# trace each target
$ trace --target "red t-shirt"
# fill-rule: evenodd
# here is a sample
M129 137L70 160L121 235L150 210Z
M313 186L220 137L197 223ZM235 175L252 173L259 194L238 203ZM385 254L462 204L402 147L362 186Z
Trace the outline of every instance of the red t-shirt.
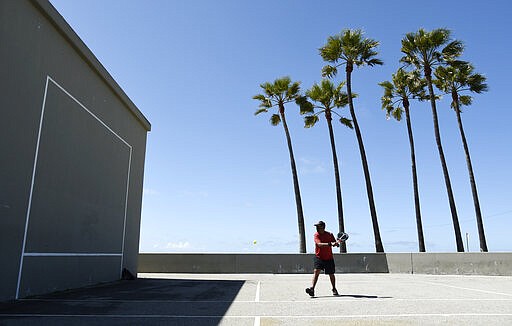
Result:
M319 247L318 244L320 243L324 243L335 242L336 240L333 234L328 232L324 232L323 234L319 234L317 231L314 235L315 247L315 255L319 258L323 260L329 260L333 259L332 248L331 246L325 246Z

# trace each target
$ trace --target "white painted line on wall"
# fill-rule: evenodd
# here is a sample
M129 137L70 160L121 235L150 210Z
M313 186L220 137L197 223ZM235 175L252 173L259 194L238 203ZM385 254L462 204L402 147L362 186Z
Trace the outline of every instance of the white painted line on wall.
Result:
M24 256L27 257L71 257L75 256L80 257L85 257L90 256L94 257L109 256L122 256L122 254L120 253L25 253Z
M127 177L126 184L125 205L124 212L123 229L121 249L121 259L119 273L119 277L122 277L123 262L126 227L127 212L128 198L129 187L131 167L132 152L133 150L132 146L106 124L98 117L88 109L70 93L50 77L48 76L49 80L53 82L56 86L72 99L94 118L109 131L125 144L129 149L129 153Z
M19 299L19 291L20 287L23 264L23 258L25 253L27 236L32 199L34 186L36 169L40 143L44 113L47 95L49 76L47 76L42 104L40 121L35 153L34 160L32 175L29 197L25 225L24 234L21 254L20 259L19 269L15 299Z
M122 253L120 267L120 272L119 277L122 278L122 274L124 259L124 248L125 244L126 228L126 222L127 212L128 202L129 186L130 182L131 164L132 152L132 148L131 146L129 147L130 153L128 167L126 186L125 204L124 211L123 233L122 241L122 245L121 249Z
M261 319L258 315L256 318L255 316L254 326L260 326Z
M59 84L55 81L49 76L46 77L54 84L63 92L76 102L79 106L87 112L94 118L103 126L120 140L127 146L132 149L132 146L114 131L98 117L88 109L79 101L71 94Z
M19 299L19 296L21 281L23 266L23 260L25 256L68 256L71 254L59 253L25 253L26 247L28 229L32 202L36 171L43 123L47 96L49 83L50 81L88 113L111 133L129 148L128 173L125 200L125 204L123 226L122 244L121 253L117 254L107 254L112 255L121 256L120 269L120 278L122 274L126 226L128 197L132 154L133 149L131 145L88 109L70 93L48 75L47 74L42 105L41 110L41 114L35 152L30 190L27 210L22 248L20 259L19 269L15 299ZM105 254L93 253L87 254L72 254L75 256L96 256L100 255L105 256Z

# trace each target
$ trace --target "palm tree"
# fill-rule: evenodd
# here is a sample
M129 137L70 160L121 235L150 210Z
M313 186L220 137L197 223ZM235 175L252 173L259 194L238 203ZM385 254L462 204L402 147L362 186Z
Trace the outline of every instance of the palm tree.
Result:
M300 247L300 253L306 253L306 246L304 220L300 191L295 160L294 157L291 139L285 115L285 104L295 101L304 111L311 105L304 96L300 94L300 82L292 82L290 77L277 78L273 83L266 82L259 86L264 90L264 94L253 95L253 99L260 101L259 109L255 112L255 115L265 112L274 107L278 108L278 114L273 114L270 119L271 124L276 127L282 121L286 137L291 165L295 196L298 223Z
M369 204L374 234L376 251L379 252L384 252L383 244L381 240L370 175L369 169L360 128L357 119L354 108L353 100L351 76L355 64L357 67L366 65L371 66L384 64L383 62L375 57L378 53L374 50L380 43L372 39L364 38L362 30L353 30L347 29L336 35L329 37L326 44L320 50L320 54L325 62L330 62L322 70L322 75L330 78L336 75L339 67L345 65L347 93L352 121L356 134L364 173Z
M405 55L399 60L409 66L413 66L422 71L427 81L433 118L435 136L444 176L454 228L457 250L459 252L463 252L464 248L451 184L447 166L442 146L437 114L435 97L432 80L432 69L442 64L448 60L453 60L461 55L463 48L461 41L450 41L450 31L446 29L438 29L428 32L420 28L417 32L408 33L402 40L402 46L401 50Z
M413 135L410 116L410 99L417 99L421 100L425 99L425 90L426 83L424 79L421 79L419 71L415 70L411 72L407 72L400 68L396 73L392 75L392 81L386 81L378 84L384 88L384 94L382 98L382 109L386 109L386 119L392 116L398 121L400 121L404 112L405 112L410 148L413 185L416 219L419 248L419 252L425 252L425 246L422 223L420 206L419 191L416 167L415 151Z
M343 107L348 104L348 97L346 93L342 92L343 82L336 86L329 79L323 79L320 84L314 84L310 90L306 91L306 96L317 103L317 105L313 104L307 111L302 111L301 114L310 114L305 117L305 128L313 127L319 120L319 115L324 113L326 119L329 132L333 161L334 173L335 177L338 214L339 232L345 232L343 211L341 186L337 156L333 129L332 124L332 114L340 115L340 122L351 129L353 128L350 120L343 117L332 109ZM341 242L340 248L340 252L347 253L345 242ZM315 113L314 109L319 109Z
M434 73L436 78L433 82L441 91L447 94L451 94L452 98L451 106L455 111L465 154L474 204L480 243L480 249L483 253L488 251L486 241L476 184L471 161L469 150L462 123L461 114L461 106L465 105L468 106L472 104L472 97L468 95L460 95L461 92L468 91L479 94L488 90L487 84L485 83L486 79L483 75L474 72L474 67L468 63L456 63L445 67L438 67Z

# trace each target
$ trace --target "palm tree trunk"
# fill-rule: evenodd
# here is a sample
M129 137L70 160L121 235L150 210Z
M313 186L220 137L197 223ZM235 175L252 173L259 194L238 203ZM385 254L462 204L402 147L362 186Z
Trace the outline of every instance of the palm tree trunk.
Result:
M452 189L449 175L447 166L442 147L435 101L435 97L432 84L431 71L430 67L425 67L425 76L427 80L429 91L434 126L435 136L440 158L444 176L451 212L456 242L457 250L459 252L464 252L464 248L457 213Z
M291 165L294 188L295 197L297 213L299 234L300 253L306 253L306 246L305 233L304 218L301 199L300 191L295 161L293 151L291 139L286 121L284 107L281 103L279 106L279 111L285 132L286 136L290 159Z
M451 94L455 104L455 110L465 153L469 176L475 210L480 244L480 251L484 252L488 252L488 251L481 212L475 179L472 166L469 150L464 131L459 107L458 95L456 92Z
M340 178L339 173L338 161L336 151L334 135L332 124L332 119L331 112L327 110L325 114L329 131L331 147L333 159L334 173L335 174L336 192L338 215L339 231L344 232L345 230L344 225L344 221L342 201L342 195ZM346 253L347 251L345 242L341 242L340 247L340 253Z
M373 193L368 165L363 142L362 137L357 121L353 104L351 88L351 73L353 69L353 65L351 63L347 62L346 70L347 90L350 111L354 126L358 143L365 177L366 187L368 198L374 234L375 242L376 252L384 252L384 250L380 235L376 210L374 202Z
M415 151L413 135L410 117L409 102L406 97L403 102L406 115L406 121L407 125L411 156L411 163L414 195L415 209L417 227L419 250L419 252L426 252L425 245L422 224L419 195L419 190L417 176L415 155Z

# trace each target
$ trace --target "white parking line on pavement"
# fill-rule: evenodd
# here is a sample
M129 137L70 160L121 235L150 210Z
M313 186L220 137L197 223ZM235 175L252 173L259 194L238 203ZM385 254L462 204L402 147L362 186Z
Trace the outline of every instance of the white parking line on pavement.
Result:
M429 313L417 314L376 314L354 315L266 315L261 317L266 318L300 319L348 319L387 318L394 318L401 317L405 318L412 317L493 317L512 317L512 313L437 313L427 314ZM0 317L37 317L64 318L68 317L91 318L159 318L202 319L237 318L241 319L256 318L262 319L260 316L234 315L152 315L148 314L130 315L98 314L100 315L86 314L68 314L70 315L62 314L4 314L0 313Z
M260 302L260 295L261 285L261 281L258 281L256 289L255 302ZM256 316L254 322L254 326L260 326L260 320L261 322L260 316Z
M260 300L260 293L261 285L261 281L258 281L256 289L255 302L259 302Z
M433 285L442 286L446 287L459 289L466 290L474 291L483 293L501 295L508 296L512 297L512 294L508 293L503 293L492 291L483 290L471 288L455 286L441 283L431 282L423 281L420 283L423 283Z

